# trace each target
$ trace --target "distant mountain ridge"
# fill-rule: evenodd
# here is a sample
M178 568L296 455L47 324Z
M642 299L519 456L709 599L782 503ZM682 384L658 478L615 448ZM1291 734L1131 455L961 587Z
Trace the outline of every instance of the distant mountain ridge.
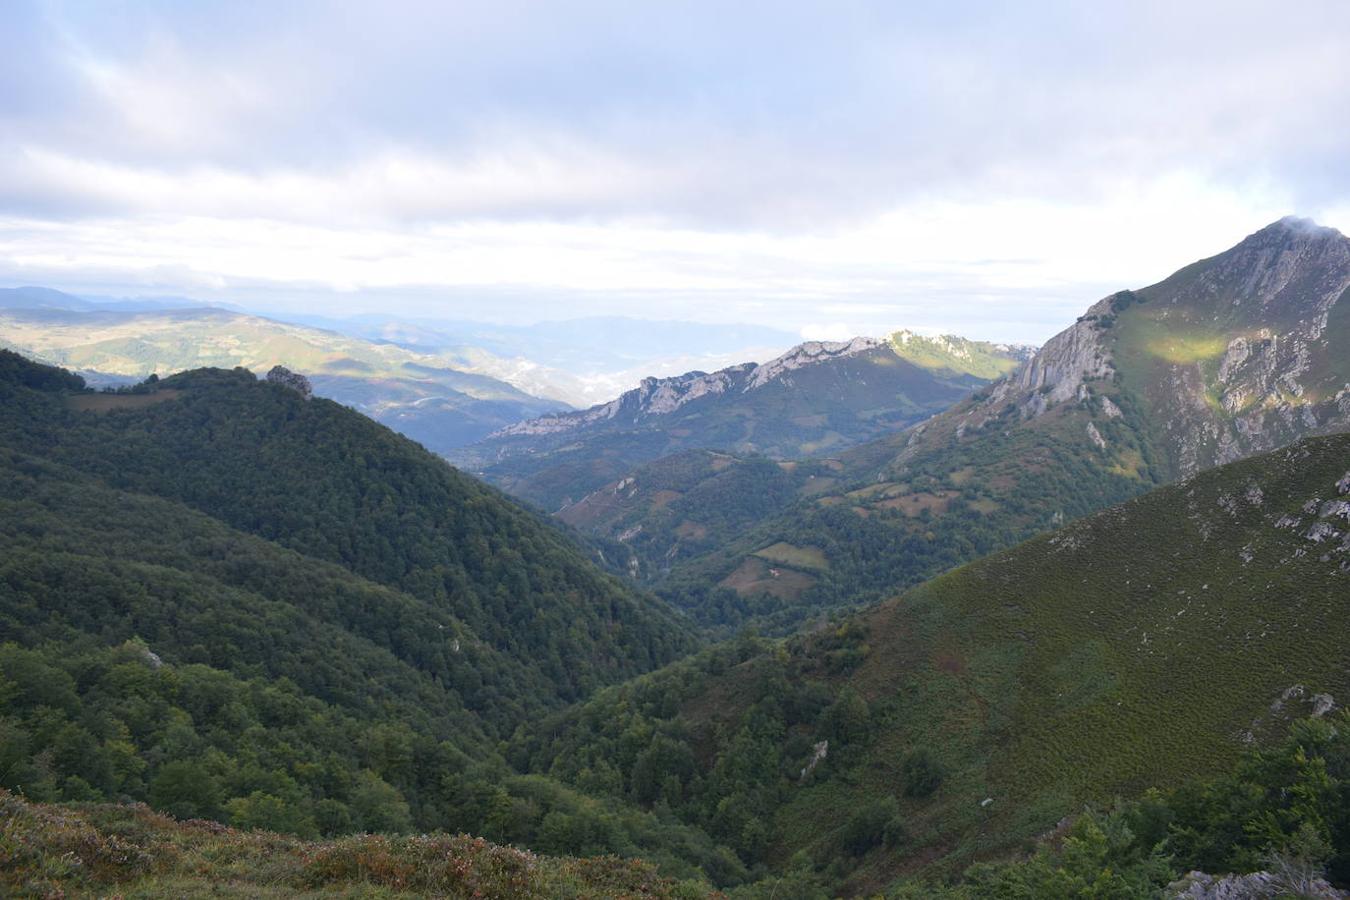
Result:
M1026 353L1021 349L952 338L924 338L905 332L886 340L858 337L846 342L805 342L762 364L746 363L707 373L697 371L670 378L648 378L616 399L584 411L557 413L506 427L476 445L457 450L450 458L521 496L552 509L581 498L630 467L676 451L710 449L788 459L829 452L916 422L950 405L989 380L970 370L1012 369Z
M848 357L881 347L883 342L870 338L858 337L846 342L806 342L765 364L746 363L726 368L710 374L696 371L669 378L646 377L637 388L626 392L614 400L585 411L555 414L506 427L492 436L555 434L579 429L595 423L617 420L635 424L644 418L670 414L690 402L706 396L714 396L738 391L744 393L760 388L794 370L805 366Z

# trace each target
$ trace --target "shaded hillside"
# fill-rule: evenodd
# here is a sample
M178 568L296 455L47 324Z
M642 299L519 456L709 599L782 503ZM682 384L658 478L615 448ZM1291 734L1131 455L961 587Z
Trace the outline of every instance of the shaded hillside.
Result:
M510 426L476 445L454 452L451 459L515 494L552 511L576 502L642 463L684 450L705 449L786 459L825 454L918 421L946 407L1015 364L1019 349L949 338L927 339L902 331L890 342L859 337L848 343L808 342L765 364L746 363L709 374L694 372L672 378L650 378L611 402L583 411L554 414Z
M281 386L259 382L247 371L201 370L163 379L146 395L70 397L58 392L29 391L7 382L3 437L6 446L81 471L112 488L174 500L235 527L317 559L338 563L363 578L407 592L430 607L456 615L478 638L532 666L544 666L560 697L572 698L604 681L635 673L679 652L683 637L663 608L592 567L561 532L403 438L331 401L307 399Z
M1350 340L1350 240L1333 230L1286 218L1254 234L1227 252L1185 268L1157 285L1106 297L1009 376L917 426L837 453L830 474L804 482L776 513L744 525L741 537L716 549L684 546L666 563L669 542L650 553L634 545L643 572L670 575L660 590L696 612L729 599L710 596L706 584L719 583L747 601L766 596L761 579L736 576L764 549L782 543L824 556L825 565L793 569L791 603L806 609L875 598L979 555L1206 467L1293 442L1300 437L1350 429L1350 375L1344 350ZM640 509L614 520L622 533L644 523ZM749 500L726 492L720 504L737 509Z
M565 403L530 395L493 374L512 369L508 362L483 354L414 352L398 346L216 308L110 310L55 291L26 288L0 292L0 345L83 373L93 381L125 383L200 367L245 367L261 374L278 364L309 375L318 394L352 407L439 452L467 444L516 421L568 408Z
M79 377L0 352L0 785L40 800L135 799L178 813L299 834L458 829L562 852L636 852L682 872L697 863L734 880L712 843L645 815L597 803L548 779L514 776L497 755L497 741L530 718L681 655L694 645L686 627L656 602L596 569L560 530L400 437L338 405L236 371L200 370L121 394L82 392Z
M977 858L1009 852L1092 800L1104 801L1223 772L1249 746L1280 738L1292 718L1325 712L1350 694L1350 435L1319 438L1203 473L947 574L840 624L778 644L744 642L734 659L705 655L611 690L518 736L511 755L516 762L575 782L603 765L618 767L614 790L638 803L661 801L753 861L784 869L800 852L849 891L878 888L906 871L956 871ZM869 839L855 842L858 813L883 799L888 809Z

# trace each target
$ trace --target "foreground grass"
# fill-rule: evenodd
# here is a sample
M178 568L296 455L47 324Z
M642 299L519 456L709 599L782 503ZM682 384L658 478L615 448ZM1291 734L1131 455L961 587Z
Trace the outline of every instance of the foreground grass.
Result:
M662 878L646 863L609 857L582 859L548 857L492 844L478 838L440 834L403 837L370 835L316 842L260 831L244 832L203 820L178 821L139 805L82 804L42 806L0 789L0 895L19 897L284 897L611 898L695 898L709 894L703 887Z

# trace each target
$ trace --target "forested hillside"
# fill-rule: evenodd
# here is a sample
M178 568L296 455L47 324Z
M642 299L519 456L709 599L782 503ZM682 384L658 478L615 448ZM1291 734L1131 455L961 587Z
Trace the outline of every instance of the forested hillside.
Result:
M1248 747L1278 741L1293 718L1324 714L1350 697L1346 652L1350 631L1350 435L1316 439L1201 474L947 574L856 617L775 644L743 638L733 653L705 654L612 690L517 735L510 754L515 764L549 772L575 784L607 785L614 796L670 810L736 849L743 860L855 892L878 888L911 871L951 876L976 860L1009 853L1089 803L1224 773ZM1341 818L1336 827L1337 854L1350 851L1350 832ZM1261 847L1253 845L1244 865L1254 864Z
M695 646L687 628L660 605L593 567L564 533L398 436L346 409L240 372L200 370L123 393L87 393L76 376L0 352L0 731L0 784L39 800L137 799L174 813L309 835L436 828L470 831L566 852L645 851L658 861L673 841L650 816L595 802L549 780L512 774L496 754L496 742L528 718L677 657ZM717 856L712 844L694 837L687 856ZM600 831L566 831L576 815Z

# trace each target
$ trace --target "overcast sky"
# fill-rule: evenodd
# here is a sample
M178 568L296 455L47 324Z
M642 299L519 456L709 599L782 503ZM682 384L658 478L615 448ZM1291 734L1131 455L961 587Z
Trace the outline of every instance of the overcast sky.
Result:
M1107 291L1148 284L1290 212L1350 231L1350 2L935 2L471 3L7 2L0 16L0 282L119 294L174 294L331 314L372 311L518 322L596 314L773 324L814 337L878 332L905 326L1016 340L1044 340Z

